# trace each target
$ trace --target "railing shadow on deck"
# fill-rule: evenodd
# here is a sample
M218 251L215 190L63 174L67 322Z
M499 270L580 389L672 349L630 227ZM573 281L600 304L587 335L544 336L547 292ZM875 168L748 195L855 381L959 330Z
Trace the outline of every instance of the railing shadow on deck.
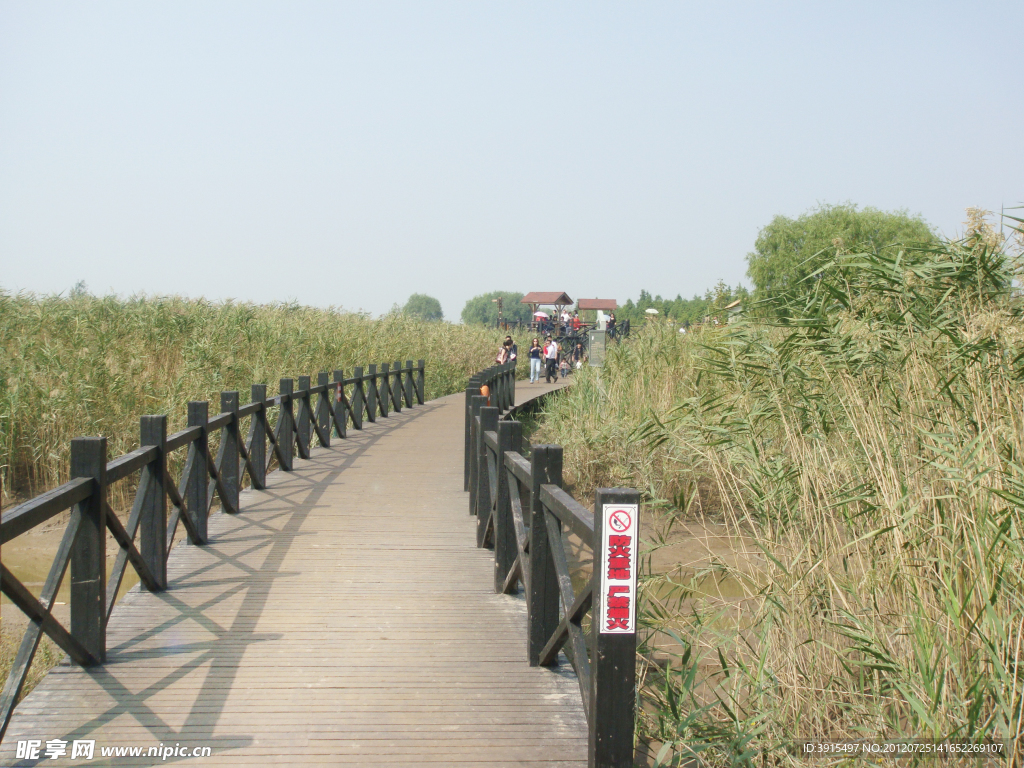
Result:
M99 668L107 658L106 630L126 568L130 564L139 576L141 589L161 593L168 589L167 564L179 523L185 528L188 544L206 547L211 553L208 521L215 495L228 515L239 514L243 473L248 473L252 490L267 491L267 472L276 460L281 470L292 473L296 456L309 460L314 435L321 446L330 447L332 436L347 438L349 421L357 431L366 423L424 402L425 361L380 366L357 367L348 379L341 370L320 373L315 387L308 376L299 377L297 391L293 379L281 379L279 396L266 398L266 384L252 385L250 403L240 407L238 392L221 393L221 414L209 418L207 402L189 402L187 428L168 436L166 415L142 416L139 449L107 462L105 437L80 437L71 441L71 481L5 512L0 519L0 543L5 543L69 509L71 513L55 557L38 599L0 561L0 584L4 593L30 620L0 698L0 741L6 732L39 643L45 633L79 666ZM139 472L139 480L127 525L121 523L108 504L108 485ZM70 627L64 627L52 614L59 589L70 567ZM168 454L182 447L188 450L179 484L175 484L168 470ZM107 530L120 547L108 582L105 567ZM128 701L145 711L144 698L126 691L110 691L117 701ZM220 448L215 459L209 452L209 436L220 429ZM246 440L241 439L244 418L250 418ZM290 547L292 536L270 545ZM278 408L276 424L270 419L272 408Z
M233 680L248 649L255 644L277 639L281 635L253 632L253 616L259 615L276 581L296 574L279 569L294 544L301 540L300 531L308 515L315 509L323 492L390 431L381 430L345 444L350 452L340 464L330 461L330 471L307 482L301 503L290 503L291 509L276 509L268 516L259 509L271 502L281 503L282 496L273 497L273 488L259 493L260 499L246 510L235 529L262 528L270 534L252 547L229 557L217 547L217 540L212 540L201 551L215 560L210 569L227 561L242 572L237 578L217 581L228 586L205 603L190 606L176 596L175 592L208 583L192 580L206 569L191 570L188 577L173 581L175 589L147 595L135 593L117 607L116 612L132 610L133 599L156 599L173 608L177 615L108 649L107 663L122 663L151 654L145 650L130 650L186 621L198 622L213 636L207 641L176 647L177 654L200 654L136 693L122 686L116 673L100 666L83 670L114 700L112 705L66 735L64 740L84 739L122 714L128 714L151 732L155 741L186 740L217 749L234 749L251 745L257 734L235 733L225 736L217 721L231 692ZM193 703L183 722L176 726L169 723L148 702L189 673L204 669L217 671L215 675L208 672L196 689ZM244 591L244 596L231 626L222 626L205 614L204 609ZM269 549L260 567L251 567L241 560L262 549ZM327 469L327 454L312 453L306 473L320 461ZM433 408L429 404L412 415L413 419L426 415ZM221 537L236 545L239 539L222 530ZM396 428L405 422L393 422Z
M532 666L556 667L563 651L576 673L588 726L588 763L591 768L628 768L634 765L634 720L636 708L636 621L639 509L639 493L634 489L600 488L595 493L593 513L562 489L562 446L533 444L528 460L522 454L522 428L520 422L500 418L515 402L515 365L514 361L485 370L470 379L466 391L466 433L465 488L469 493L469 512L476 517L477 545L494 549L494 592L514 595L522 583L526 597L528 662ZM591 576L578 594L574 588L566 546L570 535L593 553ZM589 613L590 632L583 630Z

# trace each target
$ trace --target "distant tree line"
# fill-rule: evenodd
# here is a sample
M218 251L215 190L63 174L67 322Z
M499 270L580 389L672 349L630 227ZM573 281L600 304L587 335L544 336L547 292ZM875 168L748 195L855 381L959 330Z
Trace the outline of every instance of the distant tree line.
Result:
M758 233L753 252L747 255L748 276L753 284L753 292L742 285L731 286L721 281L703 294L685 300L680 294L671 299L642 290L638 301L629 300L615 313L619 323L628 318L632 326L650 316L645 310L656 309L660 318L669 319L683 326L701 323L709 319L726 322L728 313L724 308L741 299L744 313L770 317L785 316L788 307L812 292L815 282L830 268L829 264L839 255L860 252L873 253L912 244L934 245L938 241L933 229L919 216L913 216L904 210L889 212L869 207L860 209L851 202L837 205L823 205L794 219L778 215Z
M673 299L651 294L645 290L641 290L639 299L634 302L631 298L616 311L616 321L620 324L628 318L632 327L652 316L645 310L656 309L658 313L655 317L669 320L682 326L704 323L707 318L717 319L723 323L727 320L725 307L739 299L748 299L749 291L741 285L730 286L720 281L712 288L707 290L703 296L697 294L688 300L679 295Z
M616 311L617 323L627 320L634 326L653 316L686 326L712 321L727 322L729 304L741 299L744 313L769 317L784 316L791 303L812 292L815 283L838 255L896 249L903 244L937 244L935 231L921 218L902 210L887 212L871 207L859 208L851 202L835 205L822 205L794 219L779 215L761 230L747 259L747 274L753 286L752 291L741 284L731 286L721 280L703 293L684 299L680 293L671 298L641 290L638 300L630 299ZM493 291L468 299L461 313L462 323L494 325L498 319L498 298L502 298L502 318L509 321L531 321L530 307L520 303L522 292ZM401 310L405 314L429 320L443 320L439 301L428 296L415 293ZM593 321L596 312L582 312L586 320ZM649 308L657 310L656 316L648 313Z
M520 303L524 293L505 291L494 291L471 298L467 301L461 313L462 322L468 324L478 324L495 325L498 319L499 309L497 299L501 299L501 315L504 320L529 322L531 318L531 311L529 306ZM444 320L441 304L437 298L424 294L417 293L410 296L406 303L400 307L397 303L392 307L391 314L399 314L430 322L439 322Z

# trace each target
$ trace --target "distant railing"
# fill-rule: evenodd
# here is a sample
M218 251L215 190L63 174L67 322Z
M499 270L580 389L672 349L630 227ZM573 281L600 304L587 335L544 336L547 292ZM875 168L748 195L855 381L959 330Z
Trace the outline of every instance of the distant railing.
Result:
M532 325L531 323L517 319L500 319L496 321L496 329L508 331L519 331L523 329L529 329Z
M555 666L562 649L576 672L589 731L589 766L605 768L626 768L634 765L633 735L636 698L636 620L639 496L635 489L597 489L593 513L562 489L562 446L533 444L529 459L522 455L522 426L518 421L501 419L502 412L512 404L500 399L490 404L479 393L479 385L472 382L467 390L469 439L467 449L469 510L476 518L477 546L494 548L494 592L516 593L521 582L525 591L527 611L527 655L530 666ZM578 593L574 587L566 547L570 535L593 553L591 573ZM476 380L493 380L492 368ZM584 631L584 620L589 612L591 624L589 633Z
M471 491L470 469L471 441L470 419L468 415L473 397L481 395L481 388L487 385L489 393L485 399L491 400L488 404L499 408L503 411L512 407L515 403L515 380L517 360L511 360L506 363L496 365L479 372L470 378L466 390L466 409L465 434L464 491Z
M253 384L250 404L241 406L236 390L221 393L221 414L209 418L207 401L188 402L187 428L168 436L166 415L142 416L139 449L108 462L106 437L84 437L71 440L71 480L4 513L0 522L1 545L71 508L71 516L38 599L0 562L3 593L31 619L0 697L0 740L5 733L43 633L47 635L78 664L91 667L105 661L106 627L127 566L130 562L145 589L155 592L167 589L167 559L180 521L191 544L202 545L209 541L207 521L216 494L225 513L238 514L243 472L248 472L253 489L264 490L268 471L275 457L282 471L293 471L295 449L300 459L308 459L314 434L321 446L329 447L332 433L345 439L349 418L357 431L368 421L424 402L425 361L381 365L355 368L353 377L345 378L342 370L320 374L314 387L309 376L299 376L297 391L292 378L280 379L280 395L267 399L265 384ZM127 524L123 525L107 503L108 486L137 472L141 474ZM70 628L63 627L52 614L58 591L70 564ZM188 447L180 482L176 486L169 472L167 458L172 451ZM106 533L108 529L120 547L108 582L106 575ZM220 429L220 446L215 459L209 449L209 435ZM270 429L270 410L279 407L276 429ZM242 441L242 419L250 417L248 436ZM267 440L273 449L268 459ZM168 517L168 501L174 510Z

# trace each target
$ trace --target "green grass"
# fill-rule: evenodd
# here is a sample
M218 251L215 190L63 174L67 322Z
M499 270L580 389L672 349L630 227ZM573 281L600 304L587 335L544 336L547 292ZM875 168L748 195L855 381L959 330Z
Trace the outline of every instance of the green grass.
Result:
M565 445L565 468L581 499L602 484L640 488L647 500L648 555L679 540L680 527L713 524L730 532L741 551L731 560L711 552L695 567L648 569L641 592L646 634L640 660L642 737L663 764L696 752L712 765L797 764L783 746L799 738L911 738L1010 741L1012 752L1002 763L1020 765L1024 697L1024 318L1011 286L1019 264L1014 251L981 229L964 239L922 249L844 254L827 268L805 304L790 307L792 324L772 327L749 321L687 337L654 323L611 350L604 370L584 369L573 387L550 402L539 439ZM731 584L729 593L706 589L709 579Z

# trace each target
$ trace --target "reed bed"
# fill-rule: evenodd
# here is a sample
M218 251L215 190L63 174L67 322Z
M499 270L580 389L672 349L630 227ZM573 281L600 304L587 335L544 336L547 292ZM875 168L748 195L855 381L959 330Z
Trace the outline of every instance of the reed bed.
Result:
M252 383L267 383L270 395L276 393L279 379L341 368L350 376L354 365L426 359L426 397L433 398L461 390L470 374L490 364L504 334L490 328L425 322L394 314L376 320L362 314L288 304L260 305L175 298L12 295L0 290L0 476L5 497L34 495L67 480L69 441L79 435L101 434L108 436L108 454L113 458L137 447L139 416L166 412L171 431L184 427L188 400L210 400L212 414L219 409L219 391L238 390L245 404Z
M1021 766L1024 678L1024 486L1024 317L1013 287L1019 261L1015 250L977 229L960 241L919 248L842 255L823 269L806 304L788 307L789 322L742 321L723 329L682 336L672 328L652 323L610 351L604 369L582 370L575 385L548 405L539 438L565 445L565 470L581 495L600 485L638 486L647 498L648 571L643 579L640 732L655 764L674 764L697 755L709 765L790 765L804 760L786 745L817 739L926 739L1006 743L1000 764ZM734 543L734 558L708 548L699 563L649 566L680 539L680 530L699 530L703 524L725 529ZM729 590L708 589L708 583L732 585Z

